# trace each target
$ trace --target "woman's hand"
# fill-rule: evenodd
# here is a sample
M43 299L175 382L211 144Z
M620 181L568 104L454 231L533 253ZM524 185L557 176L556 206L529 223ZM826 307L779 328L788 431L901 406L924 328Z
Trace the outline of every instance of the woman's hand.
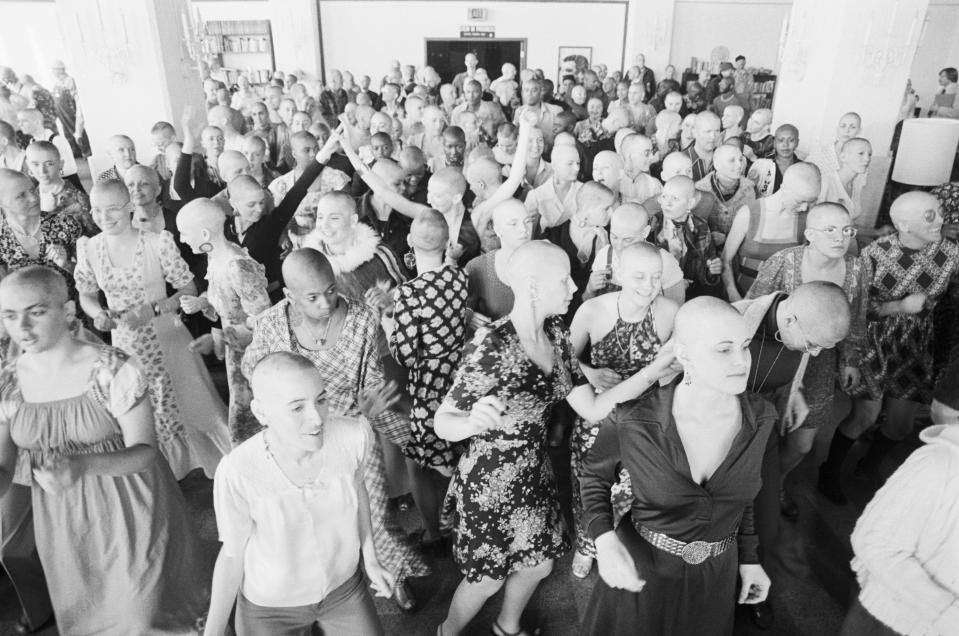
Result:
M145 303L137 307L126 311L120 316L120 323L131 329L136 329L149 323L155 317L153 305L149 303Z
M180 306L186 314L193 314L204 311L210 307L210 303L205 296L182 295L179 300Z
M315 159L318 163L327 164L338 146L341 142L341 138L349 135L344 133L344 127L342 123L336 130L332 131L328 139L316 154Z
M588 380L593 387L601 391L606 391L620 383L624 379L621 375L607 368L594 368L584 364L580 364L581 369Z
M44 491L51 494L57 494L69 488L79 480L80 472L77 461L71 457L61 457L46 463L33 471L34 478Z
M667 377L673 376L684 369L677 359L673 340L668 340L660 349L656 357L645 369L651 380L658 381Z
M214 340L212 334L202 334L199 338L193 340L188 346L189 350L193 352L198 353L201 355L211 355L214 351Z
M490 318L478 312L473 311L470 317L469 324L471 328L474 332L489 326L492 322Z
M908 295L899 301L899 305L900 313L914 315L919 313L924 309L927 298L928 298L926 294L921 292L917 292Z
M615 589L622 589L636 593L640 592L645 585L645 581L640 577L632 557L613 530L598 536L595 541L598 570L601 577L606 584Z
M707 260L706 264L708 273L711 275L718 275L722 273L722 262L720 258L717 257Z
M397 402L400 398L399 388L396 382L392 380L378 388L365 390L360 393L358 406L362 414L369 420L371 420L377 417Z
M501 427L504 422L504 415L507 408L500 399L492 395L486 395L475 403L470 411L468 420L470 424L475 430L474 434L481 433L491 429Z
M112 331L117 325L115 313L109 310L102 310L95 318L94 316L93 324L95 328L102 332Z
M227 346L236 351L242 351L252 342L253 336L252 331L246 327L237 327L229 326L222 330L223 341Z
M376 559L369 559L364 556L364 568L367 575L370 580L371 588L377 597L390 598L393 594L393 590L395 586L395 579L394 575L380 565Z
M771 584L771 581L760 564L740 564L739 569L741 581L741 588L738 600L739 604L757 604L765 601L768 595Z

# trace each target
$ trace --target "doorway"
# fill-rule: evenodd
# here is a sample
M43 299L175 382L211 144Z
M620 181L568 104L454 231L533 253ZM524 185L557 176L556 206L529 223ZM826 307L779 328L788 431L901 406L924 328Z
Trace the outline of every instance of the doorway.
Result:
M499 77L501 73L500 69L504 63L512 63L519 70L525 68L527 39L473 39L461 38L459 39L426 39L426 64L435 69L440 76L443 83L450 83L457 74L465 70L463 59L467 53L472 52L477 56L480 68L486 69L491 79Z

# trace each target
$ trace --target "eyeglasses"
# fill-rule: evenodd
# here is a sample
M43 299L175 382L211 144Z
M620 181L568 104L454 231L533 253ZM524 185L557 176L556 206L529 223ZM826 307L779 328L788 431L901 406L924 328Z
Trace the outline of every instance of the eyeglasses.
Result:
M810 229L824 234L828 237L834 239L839 237L840 235L845 238L852 238L856 236L858 232L857 228L851 225L842 227L831 226L824 228L808 228Z
M794 315L793 320L795 325L804 343L802 350L811 356L815 356L822 352L825 347L810 342L810 340L806 335L800 324L798 319Z

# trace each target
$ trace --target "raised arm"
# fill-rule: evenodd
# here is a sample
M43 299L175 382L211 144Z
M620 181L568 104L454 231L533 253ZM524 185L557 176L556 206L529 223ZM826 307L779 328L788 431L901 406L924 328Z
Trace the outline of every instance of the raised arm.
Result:
M489 221L493 209L500 203L512 197L518 188L522 185L525 174L525 161L514 159L507 179L485 200L472 209L471 216L474 226L479 233L483 232ZM536 124L536 116L527 109L519 119L519 132L517 148L513 157L520 158L526 156L528 148L531 128Z
M414 218L423 210L430 209L429 206L416 203L407 199L400 193L393 190L361 160L354 149L350 135L345 133L337 135L345 154L356 171L364 181L377 196L393 209L407 217ZM345 131L348 124L344 121L343 126ZM342 115L341 121L345 120L345 115Z

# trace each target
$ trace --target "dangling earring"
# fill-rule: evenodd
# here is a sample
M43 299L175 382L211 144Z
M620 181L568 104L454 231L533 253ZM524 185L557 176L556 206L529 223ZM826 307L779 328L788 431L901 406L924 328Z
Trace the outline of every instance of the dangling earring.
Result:
M688 386L692 384L691 376L688 370L684 372L684 377L683 381L684 385Z
M203 253L207 254L213 251L213 247L212 243L208 242L204 242L199 245L198 249Z
M411 246L410 249L403 257L403 262L406 268L411 271L415 271L416 265L416 259L415 252Z

